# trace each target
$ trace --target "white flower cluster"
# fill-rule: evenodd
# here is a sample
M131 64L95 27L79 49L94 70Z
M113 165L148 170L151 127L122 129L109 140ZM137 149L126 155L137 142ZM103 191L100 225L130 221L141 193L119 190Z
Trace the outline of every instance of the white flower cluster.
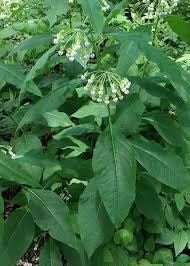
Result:
M63 30L58 33L53 40L54 44L60 44L58 53L60 56L65 55L70 61L74 61L76 59L81 65L85 67L88 61L93 58L95 57L95 55L92 51L92 46L87 36L82 30L78 29L73 29L75 30L66 30L68 31Z
M129 89L131 85L131 83L127 78L123 78L117 74L112 72L96 71L97 72L93 72L90 76L86 73L80 77L82 81L86 81L86 85L84 86L84 90L89 92L90 95L93 101L99 102L99 103L103 102L107 105L112 102L118 102L118 100L123 100L124 96L129 94Z
M104 12L108 12L106 11L110 10L110 5L105 1L107 0L102 0L102 5L101 10Z
M150 20L170 14L175 10L178 5L180 1L180 0L144 0L142 1L144 6L143 9L145 8L147 10L144 15L143 18L144 20L148 19Z

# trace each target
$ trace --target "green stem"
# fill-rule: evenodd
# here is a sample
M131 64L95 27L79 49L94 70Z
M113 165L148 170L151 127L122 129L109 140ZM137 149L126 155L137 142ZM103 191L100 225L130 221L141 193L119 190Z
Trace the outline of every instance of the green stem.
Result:
M152 45L155 46L156 37L158 28L158 24L159 24L160 17L158 16L156 20L155 29L152 42ZM143 69L142 79L146 74L147 69L149 62L148 58L144 65L144 71ZM141 86L138 93L139 96L141 91Z

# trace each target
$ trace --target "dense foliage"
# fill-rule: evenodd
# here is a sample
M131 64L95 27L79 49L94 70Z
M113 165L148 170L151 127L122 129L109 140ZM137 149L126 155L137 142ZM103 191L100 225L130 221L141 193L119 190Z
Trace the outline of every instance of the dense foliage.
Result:
M190 70L190 4L188 0L142 0L136 1L72 0L0 0L0 152L0 266L26 265L23 260L27 260L32 249L39 255L39 261L28 265L53 266L70 265L68 266L187 265L190 261Z

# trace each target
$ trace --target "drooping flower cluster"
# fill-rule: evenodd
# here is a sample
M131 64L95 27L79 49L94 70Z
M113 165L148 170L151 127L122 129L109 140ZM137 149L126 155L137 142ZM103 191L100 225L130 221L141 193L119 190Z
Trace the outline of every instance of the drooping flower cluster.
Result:
M77 60L83 67L86 67L86 65L90 58L94 58L96 56L95 55L92 51L92 45L87 36L85 32L80 29L71 29L67 30L61 30L55 37L53 42L60 45L58 53L60 56L65 55L71 61Z
M102 0L101 2L102 2L101 10L104 12L108 12L106 11L110 10L110 6L106 0Z
M127 78L123 78L117 74L112 72L96 71L91 74L85 73L85 74L81 76L81 80L85 82L84 90L89 92L90 97L91 96L92 100L100 103L103 102L107 105L112 102L118 102L118 100L123 100L124 96L129 94L129 89L131 85L131 83Z
M137 4L137 9L144 14L143 17L144 20L150 20L165 16L172 13L177 7L180 1L181 0L142 0L141 4L139 1Z

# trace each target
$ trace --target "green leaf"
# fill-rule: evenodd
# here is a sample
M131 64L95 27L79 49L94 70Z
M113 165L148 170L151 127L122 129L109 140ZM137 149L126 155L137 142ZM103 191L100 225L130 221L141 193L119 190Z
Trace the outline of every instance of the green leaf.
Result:
M57 48L57 45L55 45L52 47L40 57L32 68L27 75L24 83L23 87L27 86L27 83L32 80L37 76L39 70L40 70L44 67L48 60L50 56L54 53Z
M174 196L176 205L179 212L182 211L185 206L185 200L183 195L179 193L176 193Z
M10 158L6 155L4 153L0 152L0 176L5 179L11 181L15 182L19 184L23 184L28 185L34 187L39 187L39 185L36 180L34 176L29 173L29 171L27 171L16 161Z
M56 23L57 19L57 16L64 15L68 12L69 9L68 0L45 0L44 2L44 6L47 10L46 14L50 24L50 26L52 26Z
M1 79L17 87L18 88L22 88L25 78L24 74L23 73L23 68L16 64L6 64L2 62L0 62L0 79ZM32 82L30 82L27 87L26 90L37 95L37 96L41 96L41 93L37 86Z
M96 249L107 240L110 238L113 233L114 229L97 190L95 183L93 179L88 185L86 189L80 198L79 205L79 212L78 216L79 224L81 239L89 257L93 254Z
M116 116L117 116L116 120L114 124L114 128L122 132L126 135L127 133L127 135L135 133L140 125L140 124L142 117L142 112L143 114L145 108L138 95L136 94L130 94L127 98L127 99L123 101L119 106L118 104L117 111Z
M93 159L93 167L101 197L108 213L113 223L117 226L126 218L128 214L135 197L136 168L136 163L133 151L124 136L117 133L114 131L109 135L105 132L99 136L94 152Z
M82 124L74 126L65 129L59 133L54 136L54 139L59 140L60 140L66 137L71 136L78 136L84 134L90 133L92 132L96 133L100 133L101 131L99 127L93 124Z
M118 63L116 68L116 72L120 75L122 76L126 76L128 72L128 71L131 66L136 60L139 56L140 55L139 50L135 42L131 41L128 41L122 44L119 52L119 56Z
M86 152L86 151L89 147L82 141L73 137L67 137L76 145L69 145L63 149L69 149L74 150L66 156L64 157L68 158L72 157L76 157L85 152Z
M70 119L67 114L63 112L59 112L58 110L53 110L55 111L48 112L44 114L43 115L47 121L47 122L50 127L66 127L73 126L74 124Z
M16 153L17 156L24 155L26 153L30 152L32 150L38 150L42 149L42 145L40 139L35 135L31 133L23 133L23 135L15 140L13 143L14 149Z
M170 153L165 150L162 146L157 143L138 139L134 139L130 141L134 148L136 156L136 158L141 165L154 177L161 182L173 188L180 190L186 189L190 181L190 179L188 175L182 160L180 157L175 154Z
M113 262L115 262L111 265L115 266L113 265L124 266L129 265L129 258L128 254L125 249L119 246L113 246L111 249L112 256L113 258Z
M18 44L13 50L11 53L11 55L19 51L31 49L36 48L40 47L38 46L46 45L46 46L50 44L53 40L53 38L51 34L47 33L42 33L44 34L35 35L31 37L28 39L26 39Z
M157 64L159 68L161 73L165 75L182 98L186 100L190 86L190 82L187 79L187 74L180 65L176 64L173 60L166 56L160 48L154 47L144 42L140 41L139 42L139 48L146 57L152 62Z
M61 258L62 256L57 246L55 241L54 241L51 237L41 251L40 256L40 266L62 266L62 260Z
M19 128L23 127L26 124L28 124L36 120L39 120L44 113L53 111L63 104L64 104L65 100L71 96L75 88L78 84L78 81L74 80L73 81L66 85L62 87L52 91L34 104L30 107L21 120L18 127Z
M171 15L167 17L166 20L173 31L185 42L189 45L190 45L190 23L187 22L183 20L183 18L177 15Z
M141 181L137 182L136 195L136 205L138 210L146 217L152 220L159 222L162 220L163 216L162 204L161 199L160 199L158 194L155 189L151 183L146 181L147 180L139 180Z
M144 116L143 119L147 121L155 127L155 128L158 132L163 138L166 141L170 144L174 146L178 146L179 147L183 145L184 143L184 141L182 137L182 133L179 126L176 121L175 122L169 114L168 114L152 112L153 113L149 113Z
M44 231L48 231L51 236L55 239L75 249L77 248L76 243L76 238L72 226L71 219L68 208L58 195L51 191L36 189L27 189L27 195L29 199L29 208L36 224Z
M22 209L18 209L12 213L5 222L4 231L2 242L2 246L0 248L0 265L12 266L16 264L18 260L22 257L29 247L33 240L35 231L35 225L31 216L28 210Z
M78 3L81 4L84 11L85 15L87 15L89 19L93 29L94 29L95 33L99 34L102 33L103 28L104 26L105 18L103 13L101 9L101 5L99 0L92 0L94 1L88 0L78 0Z
M188 239L185 231L181 231L175 234L174 243L174 247L176 256L178 256L185 248L188 242Z
M89 116L93 116L102 118L107 117L109 116L107 106L106 108L105 104L92 102L89 102L89 104L82 107L73 114L72 115L73 117L80 118L88 117ZM111 113L112 115L115 111L115 105L111 106Z
M172 232L174 231L167 229L169 228L164 228L161 233L158 237L156 241L156 243L163 245L172 245L174 243L175 233L176 232Z

